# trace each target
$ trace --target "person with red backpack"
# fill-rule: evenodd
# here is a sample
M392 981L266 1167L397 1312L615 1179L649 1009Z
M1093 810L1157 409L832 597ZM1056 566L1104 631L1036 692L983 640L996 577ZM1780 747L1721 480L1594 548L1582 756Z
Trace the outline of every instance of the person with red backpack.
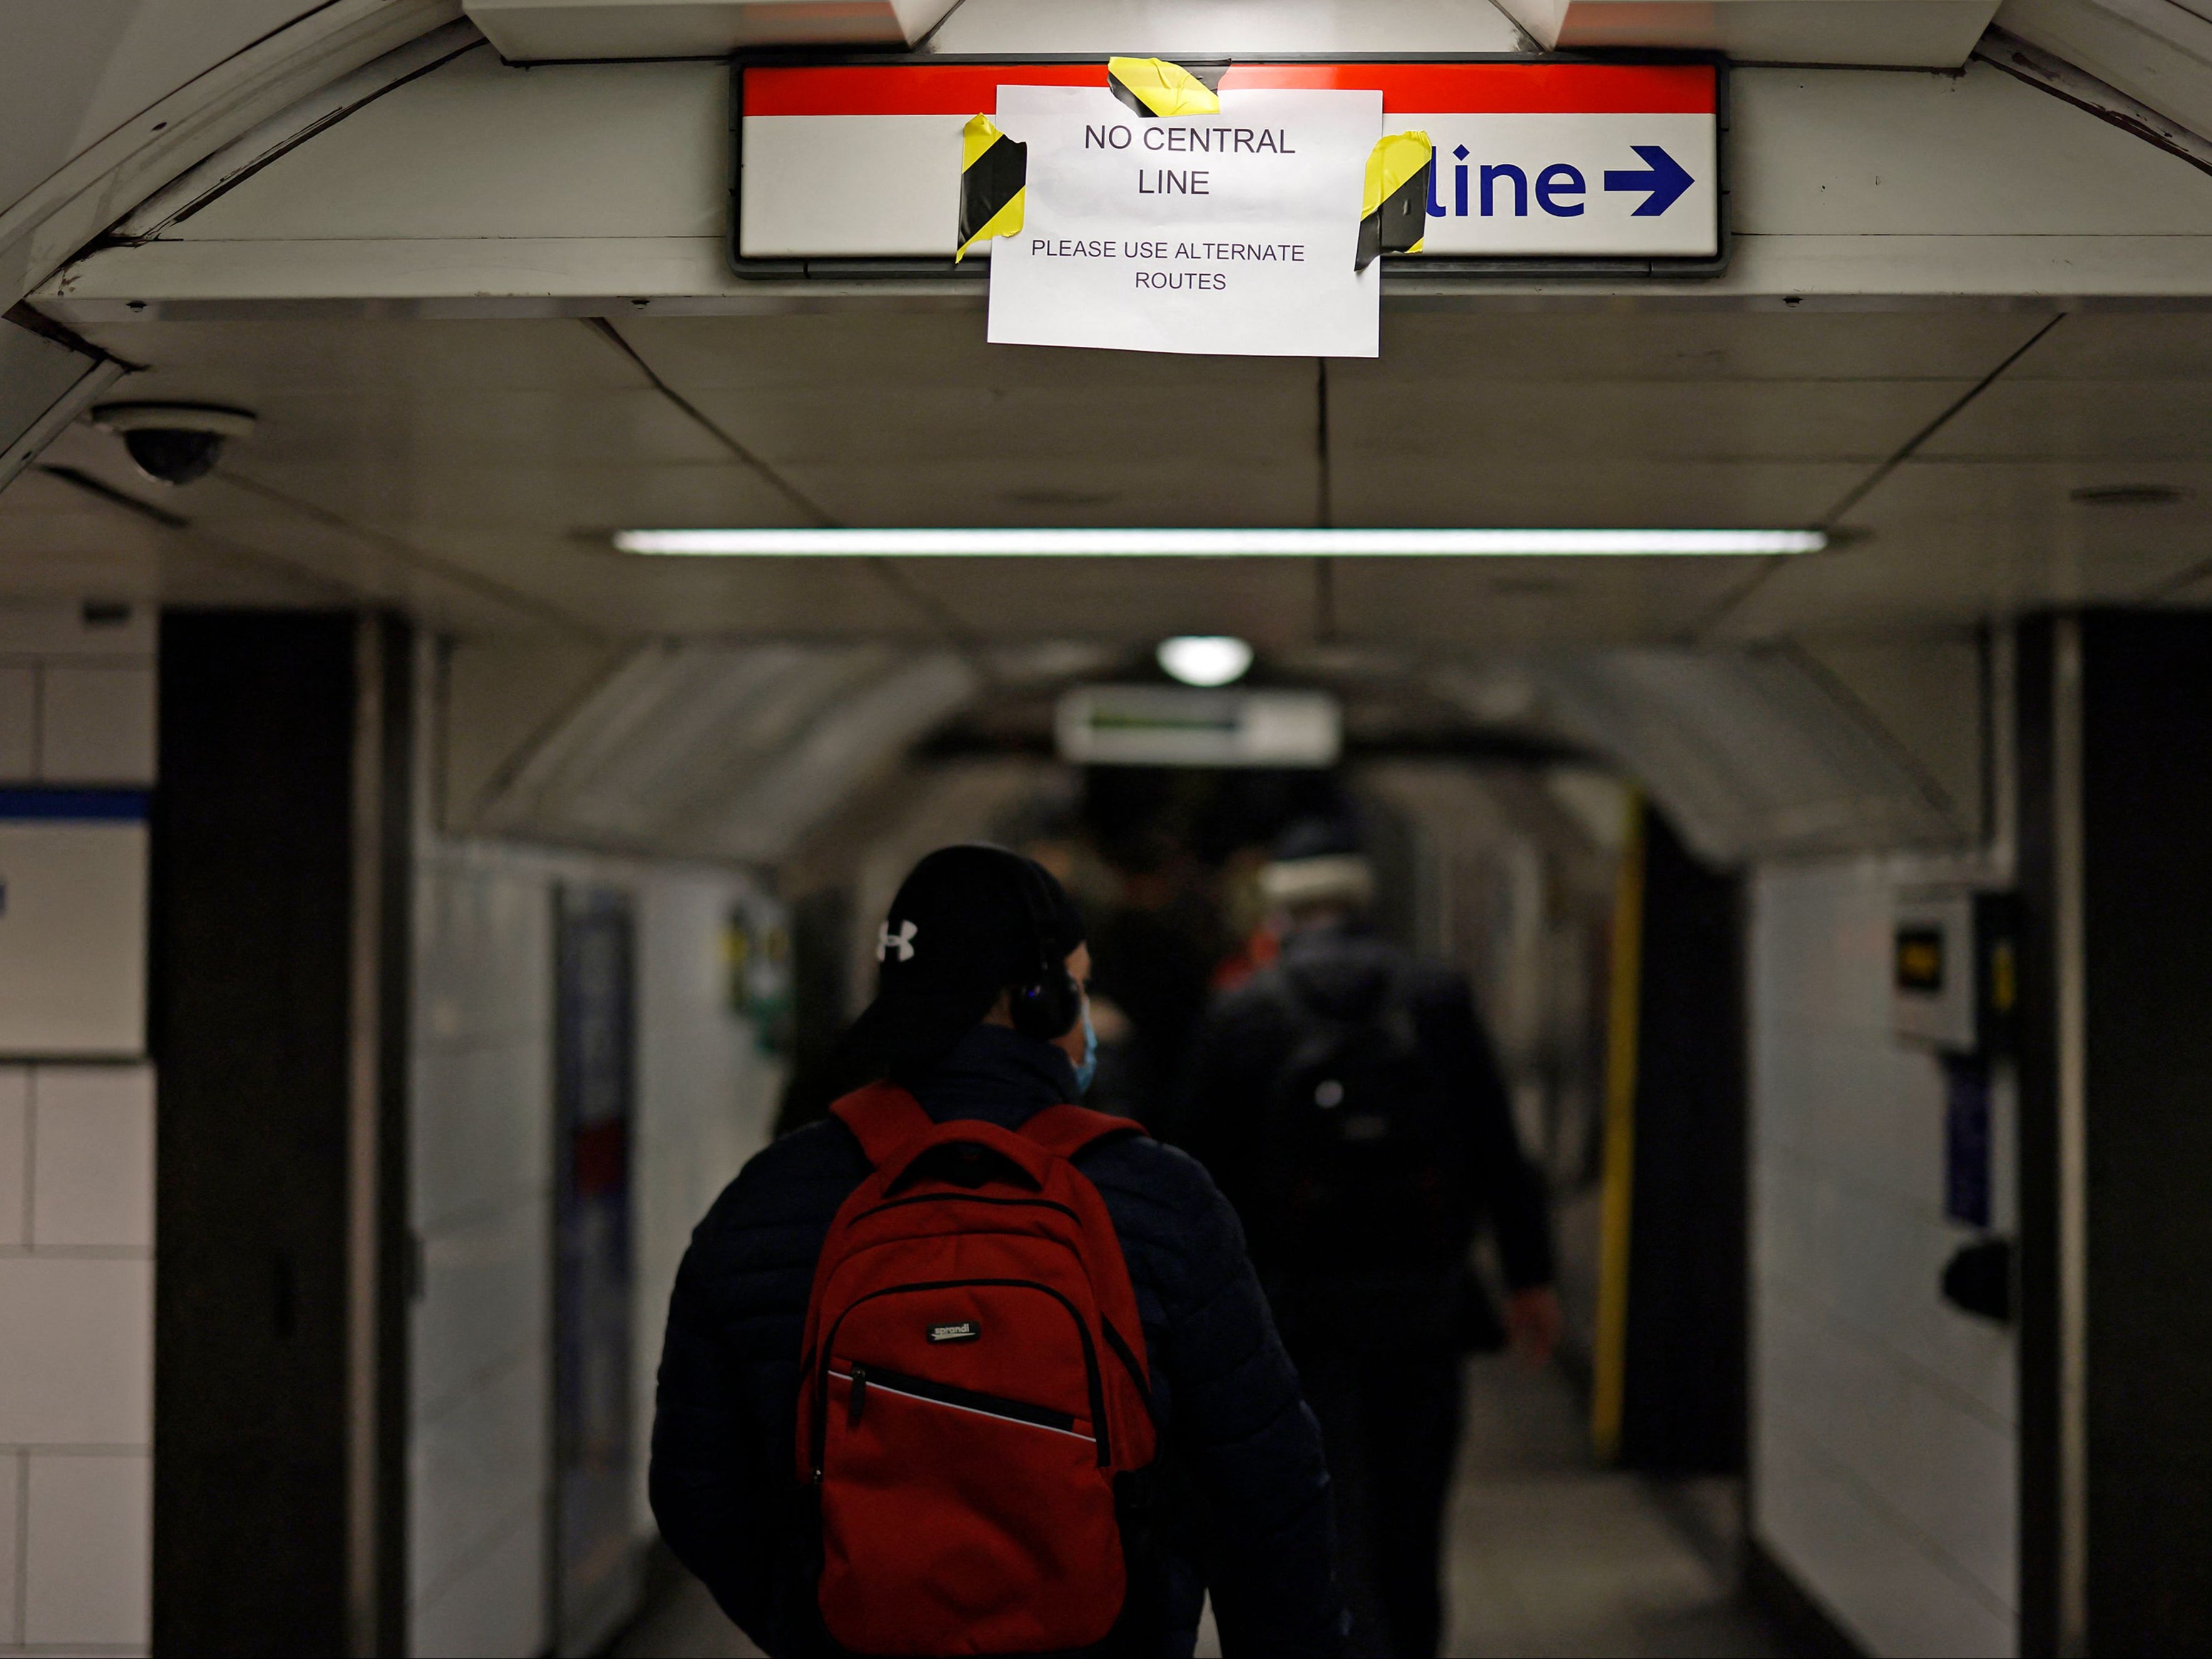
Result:
M878 935L878 991L853 1037L885 1075L753 1158L696 1229L671 1300L649 1476L653 1509L671 1548L764 1650L782 1655L1190 1655L1208 1589L1227 1655L1337 1655L1347 1623L1334 1575L1328 1481L1317 1431L1245 1253L1237 1218L1200 1164L1121 1120L1077 1106L1091 1061L1083 926L1067 895L1042 866L1002 848L969 844L930 854L903 883Z

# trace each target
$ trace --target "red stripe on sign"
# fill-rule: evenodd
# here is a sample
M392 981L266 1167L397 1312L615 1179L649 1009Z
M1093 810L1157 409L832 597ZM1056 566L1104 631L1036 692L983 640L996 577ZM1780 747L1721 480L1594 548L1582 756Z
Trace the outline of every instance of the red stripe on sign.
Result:
M1222 76L1221 89L1297 88L1380 89L1386 113L1714 113L1717 109L1715 71L1707 64L1644 65L1565 64L1346 64L1235 65Z
M908 65L770 68L748 67L743 73L743 112L747 116L971 115L994 112L1000 84L1106 86L1103 63L1075 64Z
M1358 64L1237 64L1224 74L1223 89L1297 88L1377 89L1383 94L1384 113L1714 113L1717 109L1716 71L1708 64L1637 65L1576 64L1425 63ZM746 116L969 115L994 111L999 85L1105 86L1103 64L1031 64L793 67L750 67L743 71L743 111Z

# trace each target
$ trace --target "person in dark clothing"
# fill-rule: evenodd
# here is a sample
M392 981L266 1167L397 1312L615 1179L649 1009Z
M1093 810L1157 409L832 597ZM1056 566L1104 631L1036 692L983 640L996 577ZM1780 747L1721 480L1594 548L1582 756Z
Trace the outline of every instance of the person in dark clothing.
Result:
M1346 1619L1333 1572L1329 1484L1319 1435L1249 1264L1237 1218L1197 1161L1134 1133L1093 1146L1074 1161L1103 1197L1135 1290L1161 1442L1168 1515L1166 1654L1189 1656L1208 1589L1228 1654L1329 1655L1340 1652ZM651 1503L666 1541L734 1620L772 1655L804 1652L812 1638L794 1496L795 1417L810 1284L834 1216L871 1170L853 1133L836 1118L792 1133L752 1158L696 1230L672 1296L659 1375L650 1476ZM1008 1000L1037 953L1040 924L1019 884L1042 882L1050 898L1048 946L1080 984L1088 967L1080 921L1063 890L1042 868L1000 848L956 848L932 854L908 878L880 933L878 996L855 1030L934 1122L974 1118L1012 1129L1044 1108L1077 1100L1085 1021L1055 1042L1016 1030Z
M1504 1324L1526 1356L1546 1358L1559 1334L1547 1208L1540 1180L1519 1147L1503 1081L1466 980L1365 931L1373 874L1353 842L1322 827L1297 828L1263 876L1283 935L1279 960L1218 998L1199 1038L1176 1138L1206 1165L1249 1228L1253 1256L1322 1426L1336 1495L1340 1571L1353 1614L1355 1651L1431 1659L1442 1636L1440 1562L1445 1504L1461 1425L1461 1356L1508 1340L1468 1260L1479 1219L1487 1215L1512 1292Z
M1172 1101L1173 1091L1184 1066L1189 1038L1206 1007L1214 927L1160 875L1146 873L1125 879L1123 902L1106 913L1094 935L1097 992L1126 1016L1131 1029L1120 1043L1109 1046L1096 1099L1100 1109L1118 1111L1148 1122Z

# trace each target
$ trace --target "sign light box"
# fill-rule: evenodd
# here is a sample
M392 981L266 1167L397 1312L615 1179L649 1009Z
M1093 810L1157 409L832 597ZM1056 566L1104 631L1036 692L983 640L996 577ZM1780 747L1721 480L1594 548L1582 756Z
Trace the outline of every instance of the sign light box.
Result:
M1425 239L1419 252L1387 257L1400 266L1440 271L1512 270L1515 261L1616 270L1639 264L1656 275L1717 270L1724 254L1719 139L1724 86L1722 65L1711 62L1632 63L1495 58L1455 60L1277 60L1188 65L1222 93L1331 89L1379 92L1384 132L1426 131L1432 148ZM738 198L732 254L739 275L781 276L950 272L957 235L964 125L1000 109L1000 88L1105 88L1105 58L1000 61L945 57L855 63L738 63L735 70ZM1132 157L1146 135L1144 122L1132 118ZM979 243L966 260L988 258L988 243Z
M1336 697L1324 691L1215 690L1141 684L1083 686L1065 692L1056 708L1056 740L1060 757L1073 764L1179 767L1325 768L1335 764L1341 750L1341 710Z

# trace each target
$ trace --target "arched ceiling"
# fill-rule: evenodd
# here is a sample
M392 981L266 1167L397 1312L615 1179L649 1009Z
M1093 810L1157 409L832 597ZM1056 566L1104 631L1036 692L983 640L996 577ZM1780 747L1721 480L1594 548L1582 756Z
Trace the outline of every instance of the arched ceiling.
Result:
M578 842L774 860L820 826L919 738L1008 686L1006 651L1063 652L1062 680L1170 630L1237 630L1333 684L1327 652L1347 649L1453 700L1470 729L1521 732L1600 752L1644 777L1713 854L1955 840L1978 829L1984 804L1958 781L1987 711L1956 671L1962 630L2041 605L2203 598L2212 461L2201 437L2212 338L2197 313L1991 306L1840 314L1558 304L1543 312L1398 309L1376 364L1160 362L983 348L966 301L855 312L800 307L707 317L378 321L360 309L79 325L135 366L130 394L243 403L264 422L213 479L171 493L137 477L107 435L76 426L0 502L0 595L400 606L441 631L570 660L538 704L524 691L466 811L478 827ZM282 155L331 161L471 77L525 84L484 56L410 45L457 23L453 0L87 0L15 34L0 79L0 280L15 298L126 215L161 230L160 192L196 200L250 174L194 235L287 200L310 216L337 198ZM785 522L795 493L847 523L1502 522L1832 523L1840 550L1790 565L1601 564L865 562L639 565L610 551L604 533L623 524ZM1999 21L2201 131L2202 20L2156 0L2011 0ZM1131 8L970 4L945 46L1044 49L1036 29L1126 27ZM10 428L50 424L88 371L8 327ZM1919 722L1837 665L1869 639L1917 653L1947 714ZM2117 225L2132 210L2130 138L2087 114L2067 113L2062 154L2088 167ZM2022 134L2058 119L1973 70L1950 93ZM2160 157L2160 200L2192 201L2202 176ZM1753 173L1743 199L1787 220L1776 179ZM2164 504L2096 507L2077 495L2166 490ZM701 76L641 65L679 92Z

